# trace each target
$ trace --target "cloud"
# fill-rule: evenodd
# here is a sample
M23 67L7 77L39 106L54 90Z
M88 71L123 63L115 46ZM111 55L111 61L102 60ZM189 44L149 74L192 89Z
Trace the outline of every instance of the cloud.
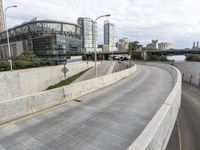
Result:
M124 37L128 37L131 39L135 39L140 40L144 45L152 40L150 39L158 39L161 41L170 41L174 43L175 47L180 48L191 47L194 40L200 40L200 29L199 25L200 23L199 10L200 0L122 0L58 0L60 1L52 0L3 0L5 6L16 4L20 7L8 11L8 22L10 27L15 25L20 24L25 21L29 21L32 17L38 17L56 20L60 20L72 22L76 23L76 19L81 16L86 16L94 18L100 15L109 13L113 15L109 19L116 24L117 30L118 38ZM99 20L99 39L102 43L103 27L103 23L104 19Z

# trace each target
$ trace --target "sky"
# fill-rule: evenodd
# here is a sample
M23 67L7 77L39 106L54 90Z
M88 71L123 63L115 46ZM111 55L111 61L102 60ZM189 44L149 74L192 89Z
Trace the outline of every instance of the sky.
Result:
M116 25L116 39L127 37L131 40L138 40L144 45L151 42L152 39L157 39L161 42L172 42L175 48L191 48L193 44L193 41L200 41L200 14L199 16L200 8L200 0L3 0L4 8L10 5L18 5L18 8L14 8L10 9L7 13L8 26L11 27L26 22L35 17L40 17L38 18L57 20L69 22L76 23L78 17L89 17L94 19L101 15L107 14L111 14L111 17L98 20L99 38L99 43L103 43L103 25L104 21L108 19Z

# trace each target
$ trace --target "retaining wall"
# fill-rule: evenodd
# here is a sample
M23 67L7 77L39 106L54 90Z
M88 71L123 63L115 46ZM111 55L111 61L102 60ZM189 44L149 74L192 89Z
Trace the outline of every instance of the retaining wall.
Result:
M194 86L200 87L200 62L176 62L178 63L174 63L174 67L175 65L181 72L183 76L183 81L190 84Z
M0 124L22 117L38 112L51 107L57 105L68 102L82 96L100 89L107 86L115 83L122 79L123 79L131 75L136 72L137 68L138 67L134 66L133 67L116 73L110 74L100 77L93 79L80 82L72 84L59 88L47 91L37 93L25 96L12 99L0 102Z
M1 72L0 75L0 101L1 101L21 96L37 92L44 90L51 85L56 83L64 79L64 73L62 72L63 66L64 65L59 65L61 66L45 67L37 68L22 70L10 72ZM93 61L88 63L84 62L78 62L76 63L72 63L65 66L69 69L69 72L65 75L68 77L78 73L94 65Z
M164 69L170 72L174 78L174 86L172 90L161 107L157 112L153 118L146 127L140 135L133 143L128 149L129 150L165 150L174 127L175 123L181 103L181 91L182 79L180 71L174 67L169 65L163 64L151 63L147 63L147 65L149 65L159 67Z

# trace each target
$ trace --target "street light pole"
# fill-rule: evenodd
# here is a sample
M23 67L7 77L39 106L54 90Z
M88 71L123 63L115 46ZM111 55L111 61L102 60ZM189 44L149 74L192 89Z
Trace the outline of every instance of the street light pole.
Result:
M95 55L95 78L97 78L97 52L96 50L97 46L96 48L97 44L97 40L95 36L95 43L94 47ZM95 25L97 24L98 19L105 17L109 17L112 15L108 14L107 15L103 15L96 18L94 22L94 27L95 29Z
M18 6L16 5L12 5L14 6L9 6L5 9L4 14L4 24L6 32L7 38L8 51L9 59L10 66L10 70L13 71L12 61L11 56L11 50L9 38L9 34L7 24L6 13L9 8L14 8Z

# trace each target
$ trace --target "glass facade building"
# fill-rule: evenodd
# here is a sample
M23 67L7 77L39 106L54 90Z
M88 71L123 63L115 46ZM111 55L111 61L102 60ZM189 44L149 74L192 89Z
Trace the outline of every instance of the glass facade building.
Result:
M11 29L9 29L9 33L11 45L17 42L21 42L23 51L31 50L39 57L43 58L47 58L58 59L58 57L62 59L64 59L65 56L74 55L80 54L81 50L81 28L79 25L65 22L54 21L46 20L41 20L35 19L31 21L15 27ZM1 34L0 32L0 55L2 50L3 50L5 54L5 43L7 42L6 37L6 32L2 32ZM12 46L11 47L11 51L13 51ZM17 51L22 51L18 49L17 49ZM4 49L2 48L3 46L4 44ZM0 56L2 58L4 57Z
M116 28L114 24L109 22L110 21L105 21L104 24L104 45L107 45L109 47L109 51L114 51L116 48Z
M97 29L97 23L95 26L95 22L91 19L86 17L84 18L85 17L80 17L79 19L78 17L77 23L81 26L81 30L82 44L82 50L83 52L87 52L87 50L92 49L94 49L96 42L98 32Z

